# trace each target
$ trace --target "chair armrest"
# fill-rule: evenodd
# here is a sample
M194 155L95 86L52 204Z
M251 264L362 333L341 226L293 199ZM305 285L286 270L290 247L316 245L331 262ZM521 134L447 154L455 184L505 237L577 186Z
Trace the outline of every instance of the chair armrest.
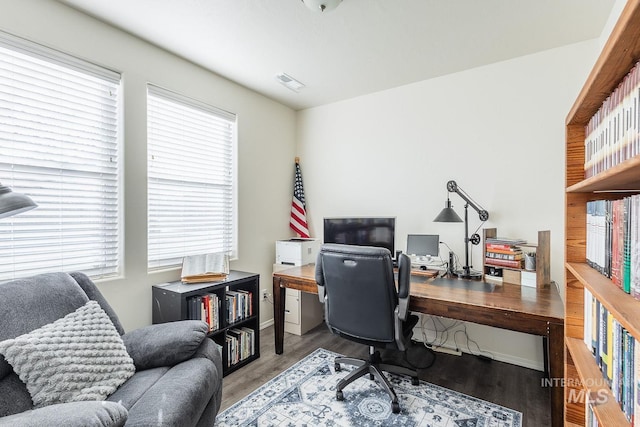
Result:
M204 358L208 359L212 361L216 367L218 371L222 375L223 370L222 355L222 350L218 348L218 345L214 343L213 339L205 339L195 353L193 358Z
M80 402L75 402L56 404L0 418L0 427L34 427L62 425L66 427L84 427L88 426L97 427L117 427L124 426L128 417L128 413L125 407L119 403L106 401L84 401Z
M197 320L186 320L146 326L124 334L122 338L129 354L133 360L137 371L157 367L172 366L192 358L206 337L208 330L208 326L205 322Z
M324 279L322 267L322 260L319 255L316 262L315 274L315 278L317 286L319 302L324 304L325 293L324 286Z
M405 254L400 254L398 261L398 318L403 321L407 320L410 292L411 259Z

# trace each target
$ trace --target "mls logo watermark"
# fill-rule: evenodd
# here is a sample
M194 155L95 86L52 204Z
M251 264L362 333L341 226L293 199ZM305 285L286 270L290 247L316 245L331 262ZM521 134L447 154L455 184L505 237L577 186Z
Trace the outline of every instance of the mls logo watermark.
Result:
M608 400L607 393L607 389L599 389L595 391L591 391L584 389L580 389L578 390L573 388L568 390L567 397L567 403L579 403L581 404L588 403L592 405L598 405L606 403Z
M567 387L566 398L568 403L578 403L582 404L587 403L594 405L605 404L608 400L608 383L603 379L589 379L584 383L578 379L564 378L543 378L541 381L541 387ZM595 388L597 390L588 390Z

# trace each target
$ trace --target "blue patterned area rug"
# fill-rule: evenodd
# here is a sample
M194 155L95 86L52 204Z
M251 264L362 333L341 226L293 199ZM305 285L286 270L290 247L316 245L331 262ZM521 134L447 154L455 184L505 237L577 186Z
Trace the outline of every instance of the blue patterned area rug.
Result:
M215 427L232 426L369 426L491 427L520 427L522 422L522 413L422 381L419 386L413 386L409 377L387 374L399 398L401 409L400 414L393 414L389 397L377 384L366 376L344 388L344 401L336 401L335 385L353 368L344 364L340 372L334 371L334 358L341 355L322 349L318 349L305 358L217 416Z

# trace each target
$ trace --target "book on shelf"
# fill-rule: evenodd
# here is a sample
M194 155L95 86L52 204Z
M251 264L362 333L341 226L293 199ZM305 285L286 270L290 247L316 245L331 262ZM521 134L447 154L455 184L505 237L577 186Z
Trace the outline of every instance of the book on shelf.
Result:
M487 237L485 240L485 244L494 246L498 249L502 248L503 249L507 249L510 247L521 245L526 245L527 241L523 239L515 238L499 237L491 238Z
M592 387L603 385L607 386L626 417L634 426L640 424L640 410L639 406L640 392L640 344L636 338L630 334L606 307L585 288L584 313L584 340L585 344L594 357L595 362L602 374L602 384L594 378L590 380L595 384L585 384Z
M249 338L248 349L248 356L251 356L255 354L255 332L253 329L246 327L242 327L241 330L245 332Z
M227 354L227 366L231 366L249 358L255 354L255 330L246 327L241 328L230 328L227 332L226 340Z
M611 239L610 243L611 247L610 251L610 267L608 276L616 286L622 288L622 283L620 274L621 268L621 264L623 257L622 251L623 247L620 243L623 242L624 237L623 228L621 224L623 214L622 210L623 204L614 201L611 210Z
M640 67L637 62L611 94L604 101L585 127L584 154L585 152L584 177L588 178L613 167L622 162L638 155L640 150Z
M202 283L220 281L226 280L229 273L229 256L225 253L210 253L204 254L186 256L183 259L181 277L182 282L187 283Z
M228 312L227 313L227 321L231 324L253 316L253 292L245 290L227 290L225 296L227 303Z
M522 268L522 260L516 260L500 259L485 257L485 265L495 266L508 267L518 269Z
M611 280L612 284L640 300L640 195L636 194L616 200L596 200L587 202L586 233L586 262L593 268Z
M498 252L490 251L487 249L486 253L486 257L491 258L497 259L512 260L521 260L523 259L523 255L522 251L516 252L507 253L503 252Z
M187 298L187 318L190 320L201 320L206 322L209 327L209 333L220 329L220 316L219 314L221 302L216 293L208 293L210 294L201 295Z
M630 248L630 275L629 279L630 283L630 292L636 299L640 299L640 195L634 195L630 204L630 225L629 240L631 245Z
M227 334L225 337L225 349L227 357L226 360L226 365L227 367L231 367L235 362L234 361L235 347L234 338L230 335Z
M486 242L485 246L487 250L498 251L511 251L517 248L517 246L509 244L508 244L487 243Z

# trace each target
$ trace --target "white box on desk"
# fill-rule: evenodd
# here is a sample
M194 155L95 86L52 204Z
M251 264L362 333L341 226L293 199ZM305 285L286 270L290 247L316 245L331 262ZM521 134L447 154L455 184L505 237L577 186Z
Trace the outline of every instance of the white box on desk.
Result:
M521 286L537 288L537 279L536 272L534 271L527 271L523 270L521 273Z
M286 240L280 240L276 241L276 264L285 264L294 266L298 266L315 263L320 247L320 239L288 239Z

